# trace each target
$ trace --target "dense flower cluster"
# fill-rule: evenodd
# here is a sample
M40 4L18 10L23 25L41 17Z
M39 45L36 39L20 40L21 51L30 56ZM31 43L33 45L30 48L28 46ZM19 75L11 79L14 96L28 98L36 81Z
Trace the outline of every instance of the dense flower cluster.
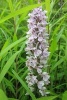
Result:
M26 44L27 44L26 51L28 56L27 57L26 65L28 68L29 72L27 77L26 78L28 85L32 92L36 90L35 89L36 86L39 92L43 97L45 95L49 92L46 92L46 84L47 86L50 82L49 81L50 76L48 74L45 70L47 68L48 64L49 63L47 63L50 52L48 52L49 44L48 42L49 36L46 30L46 26L47 24L46 19L47 19L46 15L47 11L42 11L42 7L38 7L40 8L36 8L31 12L33 13L29 13L28 26L29 31L27 33L27 39L28 37Z

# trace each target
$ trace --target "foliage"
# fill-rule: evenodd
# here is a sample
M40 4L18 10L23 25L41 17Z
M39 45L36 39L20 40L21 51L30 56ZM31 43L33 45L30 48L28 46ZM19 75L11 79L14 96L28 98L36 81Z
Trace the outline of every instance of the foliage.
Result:
M40 0L43 2L40 4L36 4L39 2L36 0L0 0L0 100L55 100L67 100L67 61L67 23L67 0ZM49 72L51 77L50 81L50 85L48 86L47 87L50 93L50 95L46 97L42 97L38 98L31 92L26 83L25 78L28 72L26 65L25 66L26 58L25 45L27 28L27 23L28 15L27 17L28 12L34 8L39 7L37 6L43 5L43 9L45 9L49 12L47 13L48 19L48 23L49 23L47 28L49 35L50 33L50 37L49 44L50 42L50 47L49 49L51 53L50 56L48 72ZM25 95L28 91L30 95Z

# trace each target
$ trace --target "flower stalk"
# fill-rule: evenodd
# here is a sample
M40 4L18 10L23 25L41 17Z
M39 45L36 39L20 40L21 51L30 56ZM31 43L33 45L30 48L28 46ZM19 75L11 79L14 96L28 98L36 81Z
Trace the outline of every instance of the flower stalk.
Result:
M27 40L26 45L27 45L26 49L27 57L26 65L28 68L29 72L26 78L26 82L28 83L28 87L30 88L32 92L36 91L36 87L40 95L45 96L48 94L46 86L47 85L50 83L49 79L50 77L47 72L46 70L48 66L48 60L50 52L48 51L49 45L48 41L49 37L49 34L47 32L46 25L48 24L46 20L47 20L47 16L46 15L47 11L43 11L42 8L43 7L38 7L40 8L35 8L32 12L27 15L29 16L28 23L28 27L29 31L27 33Z

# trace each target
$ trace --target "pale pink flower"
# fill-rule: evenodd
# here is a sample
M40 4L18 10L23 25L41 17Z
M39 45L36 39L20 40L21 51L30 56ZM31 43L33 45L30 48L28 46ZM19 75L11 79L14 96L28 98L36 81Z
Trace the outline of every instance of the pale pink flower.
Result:
M38 37L38 41L40 42L43 41L43 37Z
M29 31L27 32L27 36L26 36L28 40L26 42L27 47L26 48L26 54L28 55L27 58L26 65L28 68L29 72L27 77L26 78L28 85L28 86L32 92L35 90L35 85L37 85L39 92L42 96L46 96L47 92L46 91L46 87L44 87L50 83L49 79L50 77L47 72L43 72L43 71L47 66L48 68L48 59L50 52L48 52L49 44L48 42L49 36L46 30L46 25L48 24L46 20L47 20L47 16L46 15L47 11L43 11L42 8L43 7L38 7L40 8L35 8L32 12L28 14L29 18L27 22L28 22L28 27Z
M31 57L27 57L28 61L27 59L26 66L29 66L35 68L37 64L37 59L33 58L32 59L32 55Z
M42 69L38 68L37 67L37 71L40 75L42 73Z
M43 68L43 65L39 65L38 68Z
M39 89L43 89L42 88L44 85L44 81L38 81L38 85L37 83Z
M43 52L40 50L34 50L34 56L36 57L41 56L39 55Z
M48 85L49 81L48 81L50 77L47 72L44 72L42 73L43 81L47 82Z

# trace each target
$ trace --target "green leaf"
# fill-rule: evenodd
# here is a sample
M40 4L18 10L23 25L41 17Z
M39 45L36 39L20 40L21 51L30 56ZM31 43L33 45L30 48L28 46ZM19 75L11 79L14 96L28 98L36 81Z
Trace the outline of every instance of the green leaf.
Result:
M12 0L5 0L8 2L11 13L13 11L13 7Z
M64 2L62 6L59 8L51 19L50 21L51 23L53 19L54 21L55 16L60 12L61 8L63 8L63 7L67 2ZM55 1L57 0L53 0L51 1L55 3L53 4L54 6L56 2ZM65 13L64 17L66 15ZM53 11L53 8L52 9Z
M9 98L7 99L10 100L17 100L19 99Z
M53 100L59 96L47 96L49 97L43 97L35 100Z
M10 41L9 42L9 38L8 41L7 39L3 46L1 50L1 52L8 46ZM1 61L1 56L0 59Z
M55 65L51 67L51 72L59 65L65 60L65 57L62 57Z
M17 51L16 53L11 56L3 68L0 74L0 84L3 79L5 75L6 74L13 63L17 55L20 51Z
M14 33L13 40L13 42L17 41L17 37L16 33Z
M0 20L0 24L11 18L23 13L28 12L28 11L34 9L32 8L39 7L41 5L42 5L42 3L40 4L36 4L27 6L20 9L16 11L14 11L8 15L4 17L4 18Z
M12 36L11 32L9 31L7 27L2 24L0 26L2 27L5 32L11 36Z
M50 10L50 0L45 0L46 8L46 9L48 12L49 14Z
M66 43L65 54L66 62L67 60L67 40L66 38Z
M14 32L13 41L13 42L17 41L17 36ZM14 46L14 50L18 51L17 50L17 47L19 46L16 46L18 45Z
M10 88L11 92L15 95L15 91L13 85L11 81L4 77L4 82L6 85L6 86Z
M31 4L33 4L33 0L29 0L27 1Z
M2 51L1 50L0 57L1 58L7 51L8 53L8 49L9 50L18 44L26 39L26 37L24 37L11 44Z
M58 38L54 37L50 47L50 53L51 51L50 55L50 59L51 58L57 47L57 39Z
M0 89L0 100L8 100L8 99L4 92L2 92L4 91Z
M9 44L10 40L8 39L7 39L2 48L1 51L5 49Z
M62 99L63 100L67 100L67 92L66 90L63 94Z
M25 18L26 20L26 16L28 12L24 12L26 13L22 14L18 21L18 26Z
M62 27L62 28L58 34L57 35L57 43L59 41L64 31L64 27Z
M21 77L23 78L21 79L23 79L29 71L27 69Z
M1 19L4 14L6 10L6 8L4 8L0 16Z
M65 14L61 17L55 22L54 23L51 27L51 28L55 26L55 25L59 23L67 17L67 14Z
M63 24L64 20L63 19L57 27L55 27L55 28L52 35L52 39L57 33L58 35L58 32L61 27ZM60 30L60 31L61 31L62 30Z

